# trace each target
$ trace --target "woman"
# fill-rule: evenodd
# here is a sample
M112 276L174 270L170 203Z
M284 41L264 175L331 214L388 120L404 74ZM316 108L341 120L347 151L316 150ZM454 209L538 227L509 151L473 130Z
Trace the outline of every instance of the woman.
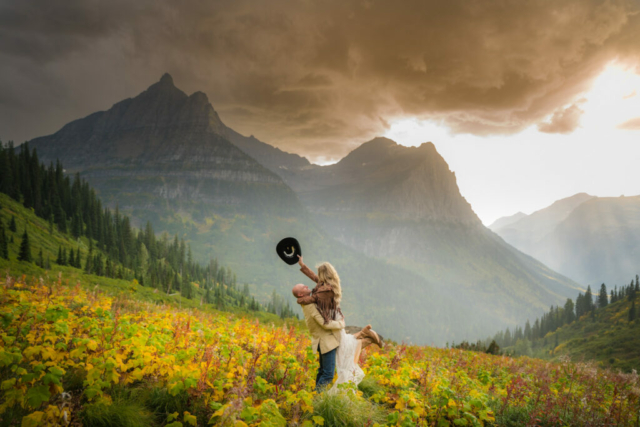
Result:
M315 303L321 315L326 323L339 317L344 318L339 305L342 295L340 281L337 271L330 263L326 262L319 265L317 275L304 264L302 256L298 255L302 272L316 283L316 287L311 291L311 295L298 298L297 302L302 305ZM337 352L336 358L338 377L330 391L336 392L338 384L351 382L357 385L364 378L364 374L358 363L360 355L362 349L373 343L382 348L383 343L378 334L368 325L359 332L353 335L341 330L341 340Z

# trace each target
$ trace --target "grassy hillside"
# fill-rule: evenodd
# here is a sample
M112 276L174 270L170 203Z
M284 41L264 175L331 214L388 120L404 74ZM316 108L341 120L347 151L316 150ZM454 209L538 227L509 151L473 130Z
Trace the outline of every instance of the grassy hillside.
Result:
M139 299L158 304L168 304L191 308L197 307L206 310L213 310L212 306L201 302L205 291L196 286L194 298L189 299L175 293L170 296L163 292L153 288L134 284L131 280L111 278L89 274L85 274L83 270L68 266L59 265L55 263L59 248L63 248L67 251L80 249L84 257L89 249L89 243L87 238L83 237L76 239L66 233L60 233L55 226L51 227L47 221L35 215L32 209L28 209L5 194L0 193L0 218L5 226L5 232L9 240L13 239L13 243L8 243L9 261L0 257L0 271L4 274L19 277L23 275L30 278L43 278L49 281L57 280L61 274L64 279L65 284L72 285L79 283L86 287L103 291L114 295L124 292L134 292ZM48 260L49 269L42 268L34 263L17 261L20 245L25 227L27 227L33 260L37 260L41 250L46 264ZM270 313L251 311L252 315L265 321L274 321L279 324L279 317ZM248 314L250 310L229 305L225 309L240 314ZM16 232L12 232L7 228L14 217L17 228ZM93 248L94 252L100 252L97 248Z
M600 366L629 372L633 369L640 370L640 315L636 317L633 321L629 321L629 313L632 303L628 298L624 299L584 315L579 319L548 334L541 340L537 340L532 343L522 341L505 350L551 360L559 360L564 356L569 356L573 361L594 360ZM637 297L635 307L636 312L640 311L640 297Z
M428 426L601 425L634 426L638 421L638 376L602 371L585 364L549 363L524 357L516 359L456 350L388 344L384 350L368 347L360 358L366 377L356 393L316 394L313 390L317 362L306 333L299 333L293 328L262 324L227 313L185 309L140 301L134 293L123 293L114 298L79 286L63 286L55 282L24 281L11 278L0 287L2 333L0 337L0 426L76 425L93 426L271 426Z

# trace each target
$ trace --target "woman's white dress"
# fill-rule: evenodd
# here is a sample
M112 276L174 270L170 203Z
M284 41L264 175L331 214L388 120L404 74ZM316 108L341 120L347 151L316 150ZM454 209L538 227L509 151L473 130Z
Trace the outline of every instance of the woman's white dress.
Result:
M365 375L359 365L354 362L354 359L357 347L357 339L353 336L355 335L347 334L343 328L341 331L341 339L339 347L337 349L336 360L336 364L338 376L329 392L334 394L338 389L338 385L349 382L353 383L355 387L361 382Z

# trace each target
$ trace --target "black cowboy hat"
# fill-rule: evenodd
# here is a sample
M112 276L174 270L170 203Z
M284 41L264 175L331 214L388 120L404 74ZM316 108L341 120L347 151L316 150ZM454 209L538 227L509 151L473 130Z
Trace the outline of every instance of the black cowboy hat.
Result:
M288 237L283 239L277 244L276 249L278 255L283 261L289 265L295 265L299 260L298 255L302 256L300 245L296 239L292 237Z

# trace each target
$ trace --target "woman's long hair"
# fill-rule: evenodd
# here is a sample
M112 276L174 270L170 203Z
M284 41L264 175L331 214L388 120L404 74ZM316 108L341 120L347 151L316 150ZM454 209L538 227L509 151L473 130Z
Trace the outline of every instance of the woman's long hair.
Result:
M324 262L317 267L319 281L328 284L332 287L334 294L334 298L337 304L340 304L342 294L341 290L340 279L338 274L334 267L328 262Z

